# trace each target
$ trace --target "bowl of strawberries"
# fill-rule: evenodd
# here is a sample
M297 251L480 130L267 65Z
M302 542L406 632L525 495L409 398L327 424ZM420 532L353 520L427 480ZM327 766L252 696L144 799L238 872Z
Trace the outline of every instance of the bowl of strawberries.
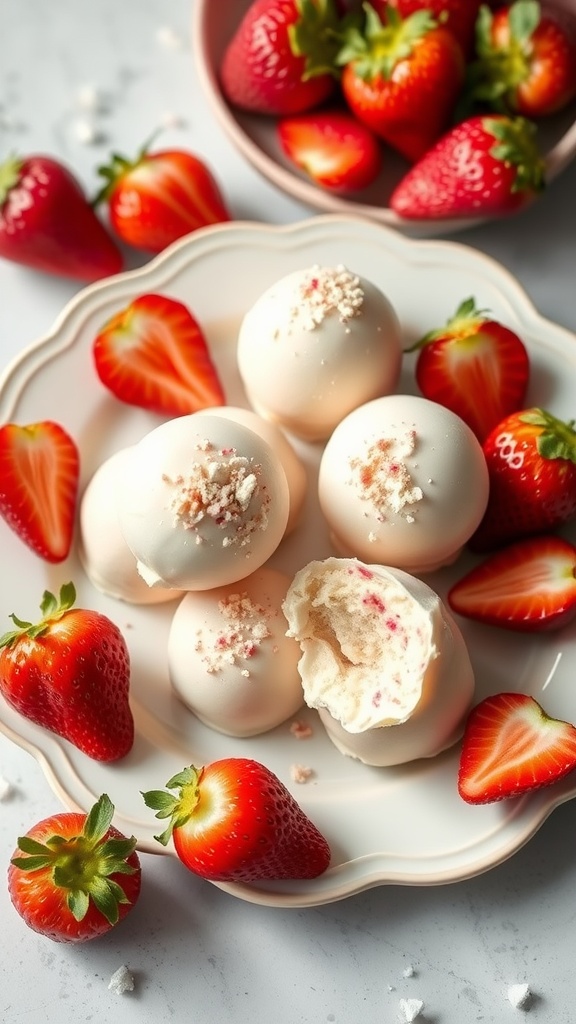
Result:
M486 3L476 0L286 0L195 0L193 16L193 50L201 83L217 119L235 146L260 174L293 198L322 212L364 215L407 233L439 235L516 212L531 204L576 154L576 14L572 0L516 0Z

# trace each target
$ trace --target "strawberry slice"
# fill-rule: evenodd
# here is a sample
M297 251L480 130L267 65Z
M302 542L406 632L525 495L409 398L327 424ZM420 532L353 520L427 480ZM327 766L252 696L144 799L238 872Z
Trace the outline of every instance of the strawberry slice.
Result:
M145 294L137 298L107 322L93 342L93 352L97 373L103 384L121 401L170 417L187 414L209 407L225 404L224 391L200 326L185 305L168 297L156 294Z
M374 181L381 169L382 161L380 146L372 132L351 115L337 111L324 111L308 113L281 119L277 125L278 138L282 148L289 161L305 172L316 184L328 190L339 193L351 192L365 188Z
M458 792L467 803L481 804L517 796L557 782L576 768L576 729L572 724L550 717L533 697L525 694L503 692L485 699L472 710L467 721L463 740L458 777Z
M79 479L80 459L76 443L57 422L43 421L25 426L9 423L0 427L0 514L15 533L43 559L54 563L63 561L69 553L73 535Z
M419 350L415 371L417 383L424 396L445 406L458 415L469 425L481 442L504 417L522 408L527 390L529 375L529 358L524 344L515 332L494 320L484 311L477 308L474 298L468 298L461 303L453 317L441 328L429 332L408 351Z
M472 570L452 587L448 594L448 602L452 610L465 617L507 629L531 632L559 628L576 615L576 547L562 538L546 535L515 543L490 557Z

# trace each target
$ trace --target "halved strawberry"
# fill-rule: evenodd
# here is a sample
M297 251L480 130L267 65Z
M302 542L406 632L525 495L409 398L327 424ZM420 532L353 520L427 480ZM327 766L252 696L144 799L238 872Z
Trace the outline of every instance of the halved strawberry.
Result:
M555 783L576 769L576 729L572 724L550 717L533 697L525 694L503 692L487 698L479 703L470 713L465 727L458 776L458 792L467 803L480 804L518 796L533 790Z
M498 552L473 569L453 586L448 594L448 602L452 610L468 618L507 629L531 632L559 628L576 615L576 547L564 539L550 535L520 541Z
M282 118L277 125L277 134L283 150L289 160L302 170L317 184L331 191L344 193L366 188L377 176L382 166L382 156L379 144L372 132L351 115L340 111L327 110Z
M429 332L408 351L419 350L415 373L418 386L424 396L445 406L457 414L469 425L481 442L504 417L522 408L529 380L529 357L523 342L516 333L492 318L487 312L477 308L474 298L468 298L461 303L453 317L441 328Z
M41 557L52 563L63 561L69 553L73 534L78 488L80 461L78 449L74 441L61 425L51 420L22 426L9 422L0 427L0 514L19 538Z
M200 326L185 305L168 297L157 294L145 294L137 298L108 321L103 327L93 343L93 352L97 373L103 384L121 401L167 416L185 415L209 407L225 404L224 391Z

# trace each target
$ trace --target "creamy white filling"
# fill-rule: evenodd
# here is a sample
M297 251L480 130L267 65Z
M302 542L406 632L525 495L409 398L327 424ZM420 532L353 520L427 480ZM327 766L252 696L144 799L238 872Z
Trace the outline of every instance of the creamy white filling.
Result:
M427 674L440 653L439 646L443 627L440 600L426 585L399 572L365 565L353 559L328 558L310 563L297 573L290 587L283 607L289 626L288 634L298 639L302 652L299 667L306 703L313 708L326 708L350 733L359 733L375 727L399 724L408 720L420 701Z

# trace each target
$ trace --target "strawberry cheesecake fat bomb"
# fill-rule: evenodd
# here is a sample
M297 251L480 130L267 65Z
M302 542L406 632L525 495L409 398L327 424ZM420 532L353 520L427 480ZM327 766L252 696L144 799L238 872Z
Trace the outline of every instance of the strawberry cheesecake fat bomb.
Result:
M401 362L401 330L396 314L386 296L371 282L339 265L333 268L317 266L293 272L275 283L262 294L244 316L239 332L237 353L239 370L251 404L258 413L307 441L325 440L344 416L358 405L395 389L399 378Z
M458 627L437 594L423 582L402 571L359 562L354 559L330 558L311 562L296 574L283 604L291 635L300 643L302 654L299 665L306 705L316 708L329 738L342 753L374 766L390 766L436 755L459 739L473 698L474 676L466 646Z
M289 491L285 470L269 445L249 428L215 415L197 413L168 421L153 430L131 449L119 481L118 512L121 531L136 560L138 571L149 586L187 590L208 589L237 581L259 568L273 553L284 536L289 516Z

